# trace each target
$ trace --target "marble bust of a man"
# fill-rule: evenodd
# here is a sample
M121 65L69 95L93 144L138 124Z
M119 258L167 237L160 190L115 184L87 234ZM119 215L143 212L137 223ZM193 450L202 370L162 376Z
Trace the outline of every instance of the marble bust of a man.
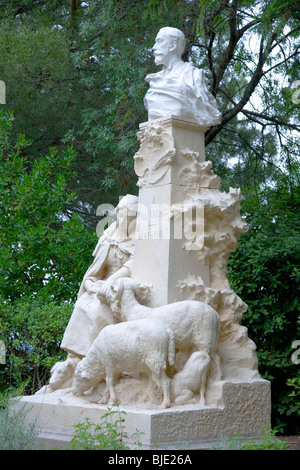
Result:
M162 70L157 73L147 75L145 79L150 85L144 99L144 103L148 113L148 119L153 120L162 118L172 116L185 120L195 122L204 127L210 127L221 122L221 114L217 108L216 100L209 91L204 73L190 62L184 62L181 58L185 48L185 36L179 29L168 27L163 27L158 33L153 47L154 61L156 65L162 65Z

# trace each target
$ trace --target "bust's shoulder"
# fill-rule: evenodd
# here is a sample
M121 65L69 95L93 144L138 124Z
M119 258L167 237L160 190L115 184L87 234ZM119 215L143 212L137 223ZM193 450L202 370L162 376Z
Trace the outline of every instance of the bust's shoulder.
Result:
M196 66L195 66L193 62L184 62L185 68L185 72L188 73L199 76L203 76L204 72L203 73L203 69L201 69Z
M159 72L149 74L145 77L145 81L149 83L154 80L159 79L163 77L163 71L159 71Z

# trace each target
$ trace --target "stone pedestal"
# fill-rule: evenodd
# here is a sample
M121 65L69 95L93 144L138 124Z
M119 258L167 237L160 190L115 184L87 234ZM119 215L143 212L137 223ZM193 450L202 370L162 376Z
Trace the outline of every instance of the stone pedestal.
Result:
M130 405L121 405L119 409L127 413L121 417L125 419L125 429L128 436L128 445L133 449L138 449L137 440L142 443L142 450L153 449L209 449L222 436L234 436L238 434L249 439L256 439L266 425L270 425L270 385L268 381L261 380L245 383L241 382L237 383L221 382L213 387L210 400L207 407L202 408L197 404L191 404L176 406L163 410L145 407L141 408ZM44 444L45 449L59 448L64 449L74 434L75 430L74 425L85 422L88 417L91 423L99 423L102 416L108 412L107 406L89 402L86 398L78 398L65 394L61 391L50 394L40 394L22 398L18 405L19 407L26 406L30 411L27 418L31 422L35 422L39 433L38 441ZM138 437L133 436L137 429L140 433Z

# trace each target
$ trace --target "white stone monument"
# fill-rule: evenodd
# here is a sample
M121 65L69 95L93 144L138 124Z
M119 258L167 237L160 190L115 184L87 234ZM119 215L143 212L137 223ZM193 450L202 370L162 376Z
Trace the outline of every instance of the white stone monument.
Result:
M35 417L42 436L49 445L68 441L74 431L72 426L89 418L95 423L107 410L107 406L117 404L127 413L125 422L129 436L139 429L144 450L155 445L176 446L176 442L189 441L191 448L207 448L222 435L240 434L254 438L270 423L270 384L259 376L254 342L248 338L247 329L239 324L248 306L231 290L227 277L227 262L231 252L235 251L239 237L248 227L240 214L240 189L231 189L228 194L221 191L219 178L213 173L211 162L205 160L205 130L220 122L221 116L214 99L208 90L203 71L181 60L185 45L184 33L174 28L162 28L157 35L153 49L156 65L162 65L162 71L145 77L150 87L144 99L148 112L148 122L141 124L139 134L140 148L134 157L135 171L138 177L139 195L123 197L118 207L118 220L103 233L94 252L94 261L84 277L75 307L62 341L62 348L68 352L67 360L54 366L49 384L33 396L21 399L32 407L31 417Z

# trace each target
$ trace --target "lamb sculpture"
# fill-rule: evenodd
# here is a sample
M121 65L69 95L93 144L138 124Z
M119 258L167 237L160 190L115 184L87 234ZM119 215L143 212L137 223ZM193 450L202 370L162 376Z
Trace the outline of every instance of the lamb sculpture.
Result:
M219 314L210 306L200 301L188 300L176 302L160 307L153 308L140 304L137 299L146 287L132 279L128 277L118 279L111 285L110 289L104 292L98 291L98 297L103 300L105 295L106 300L111 306L113 312L117 320L125 322L145 318L149 318L159 320L173 331L175 338L175 345L177 349L189 349L192 345L199 351L203 351L209 354L214 367L213 372L213 378L220 381L222 377L220 358L218 351L218 344L221 324Z
M80 359L74 356L69 355L66 360L62 362L58 362L52 367L51 371L51 375L50 379L49 384L44 386L39 390L35 393L38 394L51 393L57 390L71 388L73 380L74 372L80 360Z
M102 402L109 400L109 404L115 404L117 400L114 385L116 379L123 371L148 372L151 379L163 388L163 401L160 408L166 408L170 406L170 380L165 373L167 364L173 365L175 356L175 344L173 331L158 320L143 319L130 322L108 325L100 332L90 348L85 358L80 361L75 370L72 391L75 396L82 395L86 391L100 383L104 378L106 382L106 390Z
M205 389L210 361L209 355L203 351L197 351L192 353L181 371L174 375L171 384L171 397L175 404L183 404L193 398L194 394L200 391L200 405L204 407L205 405Z

